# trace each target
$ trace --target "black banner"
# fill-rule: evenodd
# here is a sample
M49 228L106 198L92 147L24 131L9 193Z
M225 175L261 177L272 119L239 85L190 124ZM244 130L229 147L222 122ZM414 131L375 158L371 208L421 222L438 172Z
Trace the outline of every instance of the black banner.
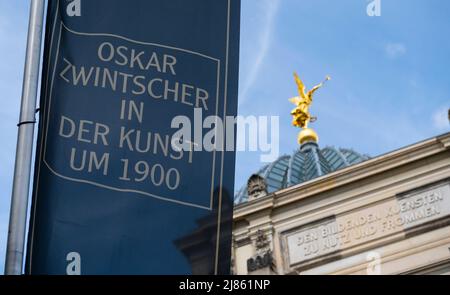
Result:
M234 126L225 126L226 116L237 116L237 96L240 0L52 0L48 4L38 143L26 270L30 274L228 274L230 270L231 235L234 183L234 135L225 137Z

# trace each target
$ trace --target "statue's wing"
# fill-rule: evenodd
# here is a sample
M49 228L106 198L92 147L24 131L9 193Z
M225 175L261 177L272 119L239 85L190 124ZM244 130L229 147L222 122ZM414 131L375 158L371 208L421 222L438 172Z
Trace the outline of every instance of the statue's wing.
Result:
M298 91L300 96L304 99L306 98L305 91L305 86L304 84L297 74L298 73L294 73L294 77L297 85L298 87Z
M299 97L295 97L288 100L290 101L290 102L296 105L297 105L303 100Z

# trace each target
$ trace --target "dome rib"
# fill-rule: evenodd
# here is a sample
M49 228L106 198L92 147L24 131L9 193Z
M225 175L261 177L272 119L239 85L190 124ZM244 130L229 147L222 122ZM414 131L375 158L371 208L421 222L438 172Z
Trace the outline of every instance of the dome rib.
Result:
M286 187L286 177L289 166L288 165L290 156L282 156L272 163L269 167L265 172L263 176L266 180L269 194L270 193L283 188Z

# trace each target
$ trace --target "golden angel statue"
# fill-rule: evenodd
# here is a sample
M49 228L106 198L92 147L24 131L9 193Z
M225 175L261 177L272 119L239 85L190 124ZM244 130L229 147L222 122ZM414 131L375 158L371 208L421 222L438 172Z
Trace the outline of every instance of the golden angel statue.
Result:
M293 117L293 125L297 127L303 128L307 128L309 122L314 122L316 119L316 117L312 117L309 112L309 108L313 100L313 95L317 90L323 86L325 82L331 79L329 76L326 76L326 79L321 83L315 86L309 91L305 94L305 86L302 81L296 73L294 73L295 80L298 88L299 96L290 99L290 102L294 103L297 106L290 112Z

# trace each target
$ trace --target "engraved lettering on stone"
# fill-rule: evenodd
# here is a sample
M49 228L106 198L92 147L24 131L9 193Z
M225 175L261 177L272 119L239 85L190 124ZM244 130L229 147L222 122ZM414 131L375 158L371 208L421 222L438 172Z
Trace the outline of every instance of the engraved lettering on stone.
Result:
M335 220L322 223L287 235L286 238L290 263L291 265L364 243L389 235L401 232L407 229L445 216L450 215L450 184L446 183L435 187L424 192L414 192L398 200L394 199L368 208L360 209L355 212L339 216Z

